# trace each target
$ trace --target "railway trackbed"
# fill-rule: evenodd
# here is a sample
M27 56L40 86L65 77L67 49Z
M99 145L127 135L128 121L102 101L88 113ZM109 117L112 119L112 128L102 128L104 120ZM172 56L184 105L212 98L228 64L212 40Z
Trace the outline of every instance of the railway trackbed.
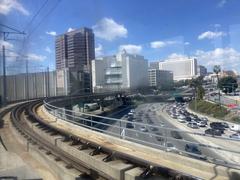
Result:
M54 155L56 161L62 161L66 163L66 168L74 168L82 173L82 176L92 179L134 179L138 178L143 179L147 178L160 179L199 179L199 178L168 168L151 163L146 160L138 159L127 155L123 153L119 153L95 143L90 140L77 136L67 131L58 128L42 119L37 115L36 110L42 103L41 99L31 102L23 103L10 109L11 113L11 119L14 126L20 133L30 144L35 145L42 149L45 149L48 154ZM135 174L136 170L138 175Z

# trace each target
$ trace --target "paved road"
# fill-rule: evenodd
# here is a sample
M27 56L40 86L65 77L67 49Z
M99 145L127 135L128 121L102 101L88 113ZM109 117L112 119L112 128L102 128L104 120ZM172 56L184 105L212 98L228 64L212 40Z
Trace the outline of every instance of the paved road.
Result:
M172 119L167 119L158 115L159 114L155 112L161 112L165 104L161 103L151 103L147 104L143 104L139 106L135 109L135 113L136 117L135 121L140 122L146 124L146 127L148 130L148 132L141 132L139 129L145 125L139 125L135 124L134 129L131 129L125 128L125 139L126 139L157 148L162 149L166 142L172 143L177 149L184 151L186 143L185 142L181 142L176 139L172 138L171 132L168 130L160 128L159 127L157 131L152 131L147 125L148 123L149 125L149 119L152 123L152 125L162 126L165 127L177 129L175 125L174 127L174 123ZM199 148L204 155L215 158L220 159L222 159L216 153L208 149L203 148ZM109 131L118 135L123 131L118 128L113 127L109 127L108 130ZM184 140L189 141L195 142L197 143L198 142L187 134L180 134ZM119 114L116 114L112 117L126 119L124 115L125 115L130 111L128 110L124 111ZM163 141L158 141L154 135L157 132L162 134L165 137ZM126 123L121 123L121 128L126 127ZM120 123L116 123L115 125L120 126ZM129 138L133 138L138 140L133 140ZM139 113L143 113L140 116ZM133 131L135 130L139 131L137 132ZM150 133L152 134L147 134ZM159 145L161 146L156 146Z

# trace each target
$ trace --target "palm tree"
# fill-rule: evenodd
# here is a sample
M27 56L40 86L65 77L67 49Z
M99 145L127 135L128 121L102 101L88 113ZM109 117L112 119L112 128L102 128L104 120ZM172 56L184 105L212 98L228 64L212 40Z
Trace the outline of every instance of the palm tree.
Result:
M221 108L220 95L220 88L218 87L219 85L219 74L221 71L221 66L219 65L215 65L213 68L214 73L217 75L217 81L218 93L218 97L220 106Z
M202 89L203 78L204 77L200 76L196 78L193 78L191 79L189 84L191 88L192 87L194 89L194 93L195 103L195 112L196 110L196 106L197 96L198 90L199 92L201 88L202 91L203 87ZM200 97L199 94L198 96Z

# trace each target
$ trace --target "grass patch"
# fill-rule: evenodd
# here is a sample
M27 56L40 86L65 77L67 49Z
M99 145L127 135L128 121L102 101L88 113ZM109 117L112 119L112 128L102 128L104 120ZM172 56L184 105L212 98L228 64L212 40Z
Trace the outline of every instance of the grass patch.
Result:
M233 121L235 123L240 123L240 117L236 116L232 118L231 117L231 121Z
M212 103L202 100L197 100L196 103L196 111L202 113L206 114L213 117L223 119L229 112L225 107L221 106L221 107L217 104ZM191 101L193 102L190 102L189 107L191 110L195 111L195 101Z

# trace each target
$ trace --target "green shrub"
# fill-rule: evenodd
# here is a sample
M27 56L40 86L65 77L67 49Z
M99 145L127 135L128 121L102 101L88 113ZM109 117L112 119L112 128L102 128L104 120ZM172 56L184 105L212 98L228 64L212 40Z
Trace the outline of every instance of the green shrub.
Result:
M212 116L216 118L224 118L224 116L225 116L229 113L227 109L225 107L221 107L217 104L215 104L202 100L198 100L196 105L197 109L196 109L198 112L206 114ZM190 109L195 110L195 101L191 101L193 102L190 102L189 107Z

